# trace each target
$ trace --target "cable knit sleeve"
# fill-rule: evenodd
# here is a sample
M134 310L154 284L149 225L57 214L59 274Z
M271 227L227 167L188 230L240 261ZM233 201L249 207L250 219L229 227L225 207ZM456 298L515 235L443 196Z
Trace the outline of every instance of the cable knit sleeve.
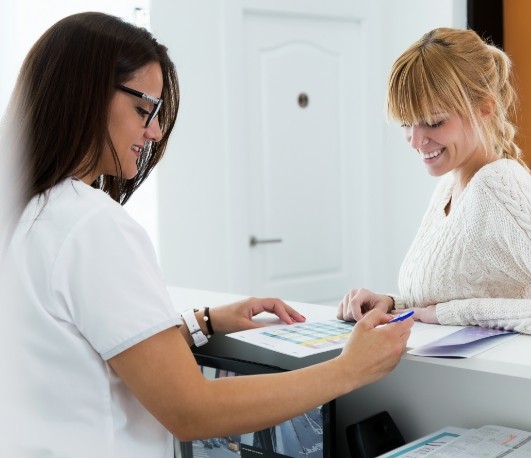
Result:
M436 309L438 319L441 324L454 325L476 325L493 328L500 328L531 334L531 174L513 160L503 160L481 172L480 181L475 185L478 190L475 209L468 209L470 215L464 230L474 236L468 238L472 255L476 259L474 273L467 280L467 286L475 291L475 297L465 294L458 298L438 303Z
M511 299L489 298L479 298L475 299L455 300L438 304L436 308L437 317L440 323L446 325L476 325L491 328L499 328L507 330L513 330L522 333L531 334L531 299Z

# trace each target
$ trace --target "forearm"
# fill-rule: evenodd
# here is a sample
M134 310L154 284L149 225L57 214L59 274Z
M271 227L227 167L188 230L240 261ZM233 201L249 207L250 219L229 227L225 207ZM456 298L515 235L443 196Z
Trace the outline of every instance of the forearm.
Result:
M485 327L498 328L517 331L522 333L531 334L531 299L477 298L472 299L454 300L444 303L437 304L436 309L437 318L441 324L450 325L477 325Z
M364 384L362 375L356 380L343 381L346 377L337 360L332 360L297 371L292 371L279 374L234 377L203 381L191 397L179 401L179 415L175 417L176 423L172 427L172 433L182 440L190 440L209 437L219 437L263 429L287 420L346 393Z
M296 371L274 374L209 380L204 377L182 337L173 329L168 329L132 347L113 358L109 363L143 405L176 437L183 440L220 436L264 428L295 416L368 382L373 370L357 371L355 364L341 364L341 355L332 360Z
M298 415L326 402L379 379L388 373L399 361L409 334L410 324L402 323L371 329L364 323L359 322L357 328L365 325L365 329L357 329L339 356L325 362L294 371L276 374L247 377L236 377L211 381L203 379L194 381L193 397L186 397L186 407L183 406L183 400L176 400L176 405L180 410L184 409L193 421L179 422L172 431L179 437L187 439L205 437L205 431L212 437L238 432L247 432L268 427ZM202 405L202 409L197 409L198 404Z
M387 316L379 311L373 311L363 320L358 323L340 355L325 362L294 371L276 374L208 380L203 376L181 333L172 327L138 343L109 360L111 366L139 400L173 435L182 440L220 436L265 428L304 412L386 375L399 361L410 331L411 323L403 322L387 326L379 326L387 321Z

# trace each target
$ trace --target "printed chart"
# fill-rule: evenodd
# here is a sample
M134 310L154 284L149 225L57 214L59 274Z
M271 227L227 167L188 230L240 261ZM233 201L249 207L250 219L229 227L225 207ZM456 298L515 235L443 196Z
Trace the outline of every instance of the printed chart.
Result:
M342 348L352 330L354 323L349 323L337 320L321 321L300 323L291 325L274 325L256 329L248 330L230 334L227 336L282 353L297 357L303 357L318 353L335 349Z

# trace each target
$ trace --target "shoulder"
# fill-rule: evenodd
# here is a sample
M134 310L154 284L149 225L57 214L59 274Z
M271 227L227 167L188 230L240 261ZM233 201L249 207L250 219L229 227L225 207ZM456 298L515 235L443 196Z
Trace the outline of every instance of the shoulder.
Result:
M489 205L487 201L483 203L488 206L493 210L494 206L502 211L507 216L512 216L518 223L522 227L528 229L531 234L531 173L516 161L511 159L501 159L485 166L476 173L471 182L473 188L480 190L482 195L486 195L492 205Z
M100 219L108 219L134 223L134 221L120 204L115 201L102 191L98 189L93 188L81 181L73 179L67 179L62 182L51 189L45 201L44 209L43 213L46 218L57 222L61 222L66 226L74 226L92 223L93 224Z
M471 182L473 186L482 187L488 189L493 196L504 202L509 203L517 201L530 205L531 199L531 173L516 161L509 159L501 159L485 166L476 173Z
M110 211L119 209L122 207L101 190L93 188L80 180L72 179L66 179L50 190L46 205L51 206L53 210L59 211L67 207L74 207L78 210L74 213L80 213L89 211L93 209L105 209Z
M496 192L503 193L510 191L523 192L531 190L531 173L515 160L509 159L499 159L481 168L476 174L472 180L478 183L481 183Z
M112 234L118 232L124 233L134 238L144 239L148 237L141 225L134 220L121 205L116 202L101 190L95 189L83 182L71 179L67 179L48 190L45 194L35 198L29 203L21 219L20 230L21 235L27 233L26 240L33 240L37 243L46 243L52 250L59 251L64 244L78 240L92 240L96 234L101 236L100 243L113 240Z

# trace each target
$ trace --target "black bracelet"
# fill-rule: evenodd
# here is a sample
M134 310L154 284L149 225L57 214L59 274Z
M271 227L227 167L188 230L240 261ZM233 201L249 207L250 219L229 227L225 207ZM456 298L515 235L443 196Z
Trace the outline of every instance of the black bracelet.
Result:
M206 323L207 328L210 335L213 335L214 333L213 327L211 321L209 309L209 307L205 307L204 310L204 320Z

